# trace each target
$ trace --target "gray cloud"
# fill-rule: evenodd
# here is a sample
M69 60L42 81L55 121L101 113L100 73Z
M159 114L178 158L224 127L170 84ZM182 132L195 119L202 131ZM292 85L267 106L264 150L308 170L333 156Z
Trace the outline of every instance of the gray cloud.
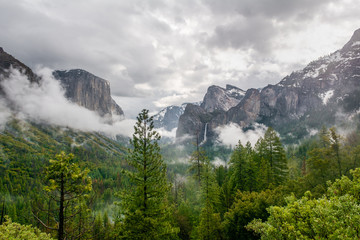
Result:
M321 0L317 1L309 0L294 1L282 0L271 0L267 1L255 0L230 0L220 1L212 0L203 2L209 6L215 16L223 16L225 19L224 23L220 22L215 28L213 35L206 40L210 47L231 48L237 49L240 48L247 49L251 48L264 54L274 49L273 42L276 37L284 32L297 31L301 28L306 28L306 23L320 15L321 10L323 11L327 5L339 2L339 0Z
M278 29L275 28L271 22L266 19L258 17L253 17L245 19L241 17L236 19L232 22L228 24L224 25L220 25L215 28L214 35L208 39L209 46L214 46L222 48L232 48L236 49L240 48L245 49L255 49L263 53L270 51L272 42L271 41L273 36L277 35Z
M142 102L152 102L146 106L156 109L169 103L177 103L201 100L208 86L214 84L224 86L227 82L244 89L251 87L262 87L269 83L277 82L296 67L302 67L309 61L335 50L345 43L355 29L359 27L358 16L359 4L357 0L342 1L338 0L299 0L295 1L283 0L223 0L184 0L180 1L144 0L110 0L98 1L94 0L68 1L55 0L51 1L0 0L0 45L8 52L31 67L40 65L54 69L82 68L111 82L112 94L126 98L126 102L119 104L142 104Z

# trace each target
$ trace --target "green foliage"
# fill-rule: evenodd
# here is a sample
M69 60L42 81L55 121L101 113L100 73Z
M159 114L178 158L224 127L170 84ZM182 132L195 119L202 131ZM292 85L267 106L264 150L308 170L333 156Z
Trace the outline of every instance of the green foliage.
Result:
M254 159L254 154L250 143L248 142L245 147L244 147L239 140L238 144L235 148L231 156L230 161L231 167L229 173L230 179L229 179L232 189L237 190L246 191L250 191L255 190L254 182L256 181L256 165Z
M130 142L133 148L129 150L129 154L126 161L132 170L127 172L131 185L121 195L122 199L120 207L124 217L119 219L121 229L119 237L123 239L169 239L175 237L179 229L172 227L169 208L166 197L170 189L170 185L167 183L166 174L166 166L163 162L158 144L160 137L158 133L153 130L153 118L148 116L148 110L144 110L138 115L136 124L134 127L135 132Z
M52 240L52 239L49 234L43 233L38 229L29 225L22 225L18 223L14 223L9 219L1 225L0 226L0 240L20 240L18 239L25 240Z
M305 185L303 189L311 190L315 196L321 196L326 190L326 182L330 180L332 181L340 177L344 174L348 175L351 168L358 167L356 163L356 150L351 150L345 146L341 137L337 133L335 128L331 128L328 130L324 127L319 131L318 140L312 150L307 153L309 157L306 161L306 174L304 178Z
M0 130L0 202L5 198L5 212L10 216L12 220L24 224L38 224L31 214L31 206L30 202L36 202L39 208L47 209L48 205L44 200L43 183L44 177L43 173L45 169L49 164L48 160L61 151L74 154L73 162L78 164L80 168L86 168L90 169L89 175L92 178L94 191L92 195L93 209L97 210L106 208L113 203L114 199L113 193L123 187L127 180L120 172L126 166L123 157L125 151L123 139L114 140L97 133L87 133L64 128L56 127L17 120L14 120L7 123L4 129ZM46 215L39 213L41 215L46 219ZM105 194L104 193L106 189L110 189ZM104 194L106 199L102 198Z
M304 197L298 200L293 196L288 198L288 204L284 207L269 207L270 217L265 223L258 219L249 224L248 229L252 229L257 233L261 235L261 239L359 239L360 235L360 203L359 199L360 181L360 168L350 172L354 175L352 180L345 176L329 185L327 195L317 199L312 198L311 193L307 192Z
M249 223L255 218L266 220L269 215L266 210L269 207L275 205L283 205L284 203L283 192L281 188L275 188L277 189L270 190L270 189L259 192L244 192L238 191L233 205L225 215L224 218L224 227L225 235L227 239L258 239L252 232L247 230L245 226Z
M64 198L65 201L71 200L77 198L84 197L84 194L92 190L92 184L91 179L88 175L89 171L88 169L82 170L79 168L78 164L71 162L74 158L74 154L65 154L65 152L61 152L60 154L56 155L55 159L50 159L50 165L46 169L46 173L45 180L47 184L44 188L45 191L52 194L54 196L60 196L62 187L65 195Z
M47 185L43 188L49 194L49 199L54 201L59 204L54 210L48 209L48 214L53 211L53 215L57 219L55 227L47 226L47 227L58 231L58 239L62 240L66 238L66 235L70 235L75 231L71 225L74 217L78 215L82 216L86 215L86 208L83 202L87 197L87 195L92 189L92 182L90 177L88 177L89 169L81 170L77 164L72 162L74 155L70 154L66 155L63 151L60 154L56 155L55 159L51 159L50 164L46 169L45 181ZM84 225L84 219L80 218L77 222L81 229L85 229ZM80 230L77 235L83 235L82 230ZM40 222L43 222L39 219Z
M199 182L201 181L201 178L204 165L208 158L207 157L205 151L199 146L199 142L197 137L196 148L196 150L191 154L190 159L190 166L189 171L193 173L194 178Z
M219 212L219 203L220 205L219 194L220 194L219 187L216 181L214 172L208 160L203 167L203 171L201 175L201 191L203 207L200 216L200 221L198 226L195 231L194 235L196 235L198 239L221 239L222 235L221 220Z
M268 187L272 184L276 186L284 182L287 176L287 161L285 151L279 138L274 130L270 126L265 133L264 138L259 140L255 147L255 154L257 154L258 163L262 163L260 165L263 171L258 179L260 182L261 180L260 186L264 186Z

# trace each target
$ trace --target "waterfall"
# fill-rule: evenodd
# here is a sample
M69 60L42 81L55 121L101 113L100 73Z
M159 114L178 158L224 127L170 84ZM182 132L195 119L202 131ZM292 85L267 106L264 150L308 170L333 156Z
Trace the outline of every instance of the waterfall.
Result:
M200 143L203 144L206 142L207 138L207 131L208 123L205 123L204 134L203 139L204 140Z

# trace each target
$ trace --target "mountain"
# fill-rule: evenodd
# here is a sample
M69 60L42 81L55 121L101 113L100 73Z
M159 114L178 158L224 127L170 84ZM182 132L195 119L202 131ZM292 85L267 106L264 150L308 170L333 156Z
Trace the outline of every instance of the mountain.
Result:
M201 105L202 108L208 112L213 112L217 110L226 111L227 111L232 107L237 105L244 96L245 95L245 91L234 86L230 85L226 85L225 89L218 86L213 85L208 88L207 92L204 97L204 99Z
M111 116L115 115L124 116L123 110L122 110L111 97L110 90L110 86L109 82L90 73L84 70L76 69L75 70L63 71L54 71L53 74L56 79L60 81L65 90L67 98L73 102L90 110L95 111L102 116ZM6 52L0 47L0 82L4 79L9 77L11 69L16 69L26 76L31 83L40 84L42 80L41 77L37 76L29 67ZM0 96L6 96L0 85Z
M208 88L207 92L204 97L202 102L199 106L192 104L188 104L185 109L184 114L180 116L179 121L178 128L176 134L177 137L181 137L185 135L199 135L199 140L202 141L208 137L212 137L214 134L213 130L216 126L224 124L224 120L221 116L233 107L239 104L244 97L246 92L241 89L231 85L226 85L226 89L218 86L213 85Z
M169 106L163 109L159 112L153 116L154 124L155 128L163 128L168 131L172 130L178 126L179 117L184 113L186 107L189 103L184 103L179 106L174 106L176 105ZM202 102L195 102L197 103L190 103L199 106Z
M56 79L60 81L65 90L65 94L67 98L73 102L90 110L96 111L99 115L103 116L108 115L106 116L118 115L123 116L124 112L111 97L110 90L110 85L108 81L94 75L84 70L78 69L74 69L67 71L54 71L53 75Z
M40 77L35 74L31 69L11 55L7 53L0 46L0 82L4 79L9 77L10 71L9 73L10 68L13 68L18 70L27 76L30 82L35 83L39 83L40 81ZM0 95L4 95L4 93L0 86Z
M354 32L349 42L345 44L343 48L329 55L312 62L303 69L292 73L284 78L277 84L267 86L261 89L249 89L236 105L229 108L227 107L234 103L233 99L228 100L224 94L219 94L223 97L219 97L215 94L222 91L218 87L210 86L205 96L204 103L200 106L201 110L192 108L186 109L180 119L176 138L180 138L187 134L195 136L197 132L204 132L206 127L207 137L216 136L214 131L217 127L231 123L235 123L242 127L246 127L256 122L274 127L286 140L293 141L309 133L311 129L318 128L322 125L333 125L342 114L345 122L360 108L360 28ZM205 137L200 134L201 142ZM215 114L214 108L218 110Z
M163 109L158 113L156 115L155 114L153 119L155 128L163 128L168 131L170 131L175 128L177 127L179 118L184 112L185 108L187 104L185 103L180 106L170 106Z

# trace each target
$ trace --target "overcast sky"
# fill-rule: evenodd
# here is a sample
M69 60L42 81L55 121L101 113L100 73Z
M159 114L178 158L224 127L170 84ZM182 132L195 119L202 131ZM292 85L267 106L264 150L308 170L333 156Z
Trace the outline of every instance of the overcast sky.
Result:
M360 27L360 0L354 0L163 0L50 0L0 0L0 47L31 67L42 66L54 69L65 69L81 68L110 81L112 94L128 116L133 117L141 108L149 108L152 112L169 105L202 100L207 88L215 84L223 87L227 84L235 85L245 90L253 87L257 88L276 83L291 72L302 68L309 62L339 49L349 40L353 32Z

